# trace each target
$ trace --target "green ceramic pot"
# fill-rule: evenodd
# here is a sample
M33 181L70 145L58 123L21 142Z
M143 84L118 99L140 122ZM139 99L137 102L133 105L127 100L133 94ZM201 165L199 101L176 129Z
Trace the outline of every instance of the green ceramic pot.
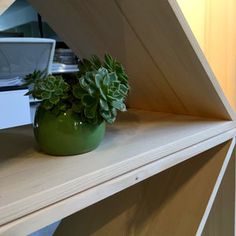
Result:
M44 109L39 106L36 112L34 124L34 132L36 140L41 150L46 153L53 155L72 155L84 153L88 152L96 148L102 140L104 136L105 130L105 123L104 121L98 124L91 124L85 123L81 121L79 116L72 112L68 111L59 115L56 115L51 112Z

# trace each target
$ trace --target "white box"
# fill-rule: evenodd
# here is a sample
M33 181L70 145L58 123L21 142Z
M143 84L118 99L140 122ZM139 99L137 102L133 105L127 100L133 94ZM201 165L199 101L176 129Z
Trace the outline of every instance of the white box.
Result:
M5 91L1 91L0 94L0 129L8 128L16 126L29 124L31 123L30 108L29 101L29 97L23 95L29 90L25 89L22 89L24 90Z

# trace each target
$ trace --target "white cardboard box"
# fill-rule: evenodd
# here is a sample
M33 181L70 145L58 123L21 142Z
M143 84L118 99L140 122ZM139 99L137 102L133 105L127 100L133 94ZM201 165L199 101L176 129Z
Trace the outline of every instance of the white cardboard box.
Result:
M22 89L24 90L4 91L0 92L0 129L2 129L16 126L25 125L31 123L30 108L29 101L29 97L24 95L28 90L26 89Z

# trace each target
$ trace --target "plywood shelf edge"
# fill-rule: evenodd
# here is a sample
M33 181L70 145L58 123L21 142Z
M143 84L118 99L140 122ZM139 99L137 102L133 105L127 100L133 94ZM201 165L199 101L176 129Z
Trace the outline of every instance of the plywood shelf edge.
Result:
M236 133L236 129L234 129L219 135L211 139L206 140L197 144L161 159L143 166L133 171L127 173L105 182L60 201L27 215L1 226L0 229L0 235L4 235L6 234L13 235L16 231L18 235L26 235L65 217L70 215L91 205L108 197L129 187L138 183L152 176L193 157L200 153L205 151L231 139Z
M230 106L193 34L186 21L176 0L165 1L161 0L127 0L119 1L115 0L85 1L60 0L49 1L29 0L38 10L59 35L77 54L86 57L92 54L101 55L108 52L122 62L126 68L129 75L132 88L128 102L131 109L113 126L108 128L104 142L93 152L79 156L74 156L62 158L48 156L39 152L33 148L33 136L27 127L0 131L0 143L2 159L0 159L0 187L1 191L0 206L0 235L25 235L87 207L159 173L185 161L199 154L208 159L205 151L214 149L213 155L213 165L209 164L200 174L202 183L209 170L214 169L212 173L215 179L219 172L216 185L213 178L209 181L211 187L215 186L209 201L197 233L200 235L205 224L235 144L236 128L236 114ZM192 175L189 186L193 189L199 179ZM180 197L182 205L184 193L188 193L189 206L191 206L191 194L189 190L182 192ZM203 212L210 193L210 188L207 196L203 196L205 204L199 204ZM220 147L213 149L220 143L224 148ZM225 161L223 154L228 151ZM203 186L207 191L208 183ZM228 150L229 140L232 140ZM200 183L198 190L203 187ZM55 14L51 14L52 8ZM170 205L166 209L171 210ZM194 165L189 165L194 169Z
M2 193L2 203L0 206L1 213L0 222L2 224L24 215L94 186L108 180L128 172L181 150L219 135L229 132L234 135L235 122L231 121L207 120L196 117L174 115L162 113L146 112L134 110L130 110L120 121L109 130L103 144L95 151L78 157L52 158L39 153L32 148L32 143L33 137L29 135L29 129L14 129L7 131L0 136L2 153L3 156L9 156L9 143L17 142L21 139L22 145L15 148L14 153L22 152L21 146L26 146L24 152L18 156L12 157L1 166L0 178ZM28 175L31 175L31 181L28 181ZM40 172L45 172L44 176ZM63 173L63 177L59 174Z

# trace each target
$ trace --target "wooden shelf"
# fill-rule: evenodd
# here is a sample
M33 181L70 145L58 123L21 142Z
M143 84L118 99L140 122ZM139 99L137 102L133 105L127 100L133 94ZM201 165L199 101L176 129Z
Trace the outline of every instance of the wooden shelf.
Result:
M64 219L56 231L54 235L58 236L71 235L69 236L86 235L100 236L109 235L117 236L124 235L147 236L161 235L165 236L202 235L198 232L200 220L205 217L214 194L217 190L224 174L229 161L235 144L234 141L228 141L175 166L164 171L150 178L120 192L100 202L78 212ZM231 235L232 229L231 223L233 219L228 220L227 208L223 210L225 215L224 220L220 222L222 235ZM218 211L218 216L212 220L220 220L221 211ZM229 203L222 206L230 205L232 210L232 200L228 197ZM226 220L230 223L222 227ZM204 235L215 235L214 233Z
M0 225L5 224L31 213L77 194L98 186L104 183L127 173L131 173L147 165L160 161L158 169L153 172L148 172L134 181L131 181L130 185L134 184L159 172L210 148L217 144L232 138L236 133L234 121L229 121L213 120L189 116L175 115L168 113L161 113L133 110L131 110L125 114L122 114L116 124L107 128L106 136L103 142L95 151L85 154L76 156L62 157L49 156L39 152L33 147L34 139L32 133L32 128L28 126L18 128L3 130L0 133L1 152L0 181L1 196L0 203ZM101 196L94 195L92 202L100 201ZM122 187L116 188L120 191L128 186L124 182ZM57 215L59 219L65 217L62 212ZM177 155L184 150L184 155L181 156ZM107 193L108 196L115 192ZM84 205L79 208L81 209L87 205ZM50 224L50 217L47 223Z
M34 140L31 127L24 127L0 131L1 160L0 165L0 234L11 235L27 234L87 207L93 209L92 204L104 199L98 212L94 224L100 226L99 221L108 221L109 226L104 228L105 234L100 234L100 227L94 227L94 235L114 235L114 231L119 235L155 235L171 235L178 230L178 235L193 235L201 222L201 231L207 222L211 222L207 217L215 218L215 209L220 209L216 205L209 215L214 200L219 204L216 193L228 165L235 144L236 127L235 114L228 102L178 5L176 0L126 0L118 1L114 0L86 1L63 0L51 1L29 0L42 16L75 53L80 57L87 57L95 54L102 56L108 52L124 64L130 79L131 89L128 100L129 113L122 114L116 124L107 128L105 139L99 147L92 152L77 156L61 157L49 156L39 152L34 147ZM88 210L90 214L78 222L86 227L85 232L91 228L88 224L96 211ZM113 221L113 206L123 210L124 214L120 224L119 210ZM130 199L135 199L136 205L141 207L130 211ZM118 197L118 205L108 197L122 191ZM230 181L233 181L234 172L230 171ZM230 188L226 186L220 186L228 192ZM201 197L193 197L193 191L197 196L200 191ZM136 184L146 179L146 184ZM132 226L127 228L127 218ZM181 227L177 223L176 218L180 219ZM135 222L142 222L140 227ZM124 230L119 231L124 225Z
M223 93L208 63L180 9L176 0L138 0L127 0L117 1L113 0L87 1L51 1L46 4L40 0L29 0L60 37L79 57L89 57L95 54L101 57L108 52L122 62L127 71L132 88L128 101L129 107L144 110L175 113L225 119L234 119L235 115ZM51 14L52 9L57 13Z

